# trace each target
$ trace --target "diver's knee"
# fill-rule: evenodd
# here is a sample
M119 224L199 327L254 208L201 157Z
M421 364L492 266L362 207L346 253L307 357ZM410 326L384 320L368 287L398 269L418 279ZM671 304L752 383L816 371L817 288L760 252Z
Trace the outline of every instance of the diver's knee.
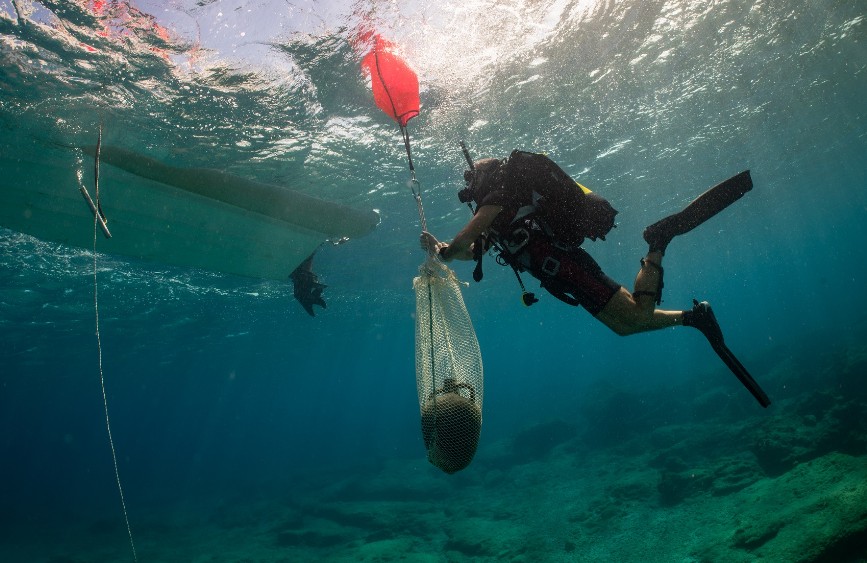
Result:
M622 288L596 316L604 324L619 336L628 336L645 330L652 320L654 307L652 301L637 301L634 296Z
M636 313L632 324L636 326L638 332L645 330L652 325L655 312L655 308L651 302L650 306L638 306L636 309Z

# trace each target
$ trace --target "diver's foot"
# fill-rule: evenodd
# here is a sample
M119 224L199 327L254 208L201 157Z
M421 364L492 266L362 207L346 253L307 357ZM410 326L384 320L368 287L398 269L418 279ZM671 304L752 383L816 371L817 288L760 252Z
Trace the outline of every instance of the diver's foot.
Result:
M676 221L675 216L670 216L664 218L649 226L643 231L643 237L649 246L649 252L659 252L664 254L668 244L676 234Z
M700 302L693 300L694 305L692 311L683 311L683 325L693 327L701 331L706 337L712 345L723 344L724 340L721 329L710 305L707 301Z

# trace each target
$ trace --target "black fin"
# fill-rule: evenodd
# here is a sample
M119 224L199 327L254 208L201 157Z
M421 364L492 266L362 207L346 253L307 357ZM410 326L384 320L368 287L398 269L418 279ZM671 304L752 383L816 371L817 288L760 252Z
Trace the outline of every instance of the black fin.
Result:
M770 399L760 386L724 343L720 342L716 344L712 343L712 347L717 354L746 388L754 397L762 407L767 408L771 403Z
M699 196L679 212L664 218L645 229L644 238L650 246L650 250L664 252L667 245L674 236L685 234L714 216L742 197L747 192L754 186L748 169L716 185Z
M770 399L760 386L725 344L723 334L710 305L706 302L699 303L697 300L693 300L694 306L692 311L685 311L683 317L683 326L691 326L701 331L711 345L713 349L731 371L754 397L762 407L767 408L771 403Z

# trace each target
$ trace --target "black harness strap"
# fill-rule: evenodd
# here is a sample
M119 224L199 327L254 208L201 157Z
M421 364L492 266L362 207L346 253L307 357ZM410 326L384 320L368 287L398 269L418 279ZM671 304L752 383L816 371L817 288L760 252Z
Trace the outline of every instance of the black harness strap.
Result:
M497 251L498 256L497 260L499 264L511 266L522 292L521 298L524 306L529 306L539 301L534 293L527 291L520 275L520 268L514 254L509 251L506 245L499 241L496 236L491 236L487 237L483 235L478 238L474 244L474 259L477 263L472 276L477 283L483 279L482 263L483 257L487 251L489 245Z

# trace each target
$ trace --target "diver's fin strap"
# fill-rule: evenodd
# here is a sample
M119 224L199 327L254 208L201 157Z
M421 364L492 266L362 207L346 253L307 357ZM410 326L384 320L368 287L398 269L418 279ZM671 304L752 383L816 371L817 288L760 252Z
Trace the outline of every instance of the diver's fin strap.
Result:
M633 293L633 297L641 295L648 295L656 298L656 304L660 305L662 301L662 291L664 287L664 268L660 265L643 257L640 261L642 268L649 266L657 271L659 275L658 286L656 292L646 291L636 291Z

